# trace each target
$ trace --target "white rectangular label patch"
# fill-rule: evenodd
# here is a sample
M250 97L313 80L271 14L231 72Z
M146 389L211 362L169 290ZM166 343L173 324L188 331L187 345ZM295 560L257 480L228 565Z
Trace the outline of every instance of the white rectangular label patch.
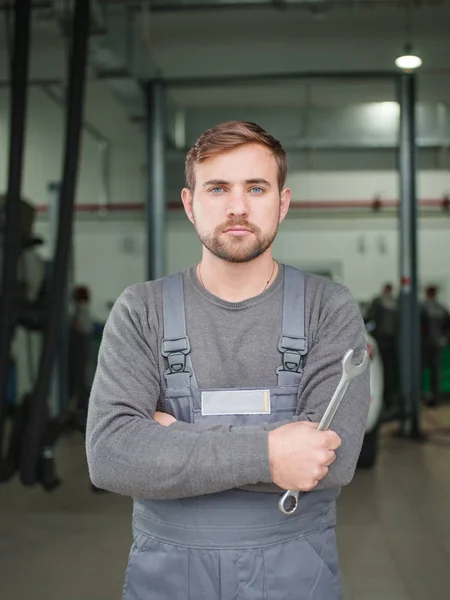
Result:
M220 391L206 391L201 393L202 416L208 416L231 415L271 414L270 394L270 390L222 390Z

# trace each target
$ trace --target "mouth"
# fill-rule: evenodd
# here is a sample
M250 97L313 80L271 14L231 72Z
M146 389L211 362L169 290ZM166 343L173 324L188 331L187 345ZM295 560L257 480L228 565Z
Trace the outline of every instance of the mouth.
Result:
M238 236L249 235L247 234L253 233L248 229L244 227L235 226L237 227L233 227L226 229L224 233L231 235Z

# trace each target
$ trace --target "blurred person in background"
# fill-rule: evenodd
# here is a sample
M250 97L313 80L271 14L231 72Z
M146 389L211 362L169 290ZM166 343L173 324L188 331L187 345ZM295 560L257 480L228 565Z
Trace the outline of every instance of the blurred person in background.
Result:
M425 291L425 298L421 306L421 335L422 357L422 368L430 370L430 391L425 397L425 402L430 406L436 406L439 400L441 385L441 360L442 348L447 345L450 334L450 316L449 312L438 300L438 287L434 285L429 285Z
M377 342L383 364L384 378L384 401L385 407L389 409L393 406L397 390L398 364L398 334L399 330L398 307L398 302L393 293L393 285L390 283L385 283L381 291L381 294L374 298L368 310L367 316L367 320L373 322L375 327L372 333Z

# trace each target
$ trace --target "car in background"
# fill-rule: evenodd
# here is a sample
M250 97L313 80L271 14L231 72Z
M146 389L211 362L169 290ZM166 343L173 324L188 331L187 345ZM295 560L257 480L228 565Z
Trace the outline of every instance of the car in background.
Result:
M370 468L374 466L377 460L379 445L379 436L382 410L383 406L384 383L383 368L380 354L377 343L371 334L366 330L367 351L370 359L370 404L366 426L365 435L361 451L358 462L358 467L366 468Z

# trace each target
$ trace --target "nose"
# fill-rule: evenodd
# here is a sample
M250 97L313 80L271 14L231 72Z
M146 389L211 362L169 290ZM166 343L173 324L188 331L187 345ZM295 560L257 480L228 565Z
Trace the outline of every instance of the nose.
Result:
M243 217L241 216L247 217L249 213L249 208L247 196L244 190L238 189L233 189L233 190L229 197L229 202L227 208L227 216L229 217L238 216Z

